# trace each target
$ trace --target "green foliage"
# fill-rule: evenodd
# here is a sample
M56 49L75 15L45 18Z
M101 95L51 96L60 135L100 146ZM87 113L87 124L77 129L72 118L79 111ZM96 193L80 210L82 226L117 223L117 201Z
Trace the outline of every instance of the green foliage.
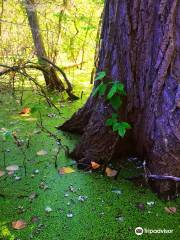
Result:
M12 137L12 133L10 131L6 131L5 133L4 131L3 137L5 141L7 141L11 139Z
M107 98L108 100L112 98L116 93L118 93L122 95L126 95L124 88L124 85L122 83L116 82L114 83L113 83L111 88L107 96Z
M3 130L2 132L1 130L1 135L0 135L2 140L5 141L10 141L8 140L12 139L12 132L8 130Z
M119 122L118 120L118 116L117 114L115 115L112 114L111 118L108 118L106 122L107 127L108 126L111 126L114 132L117 132L119 136L124 137L126 133L126 130L131 129L131 127L129 123L125 122Z
M100 83L96 88L92 94L94 96L98 94L101 96L103 96L104 95L107 88L107 85L104 83Z
M39 111L43 109L43 107L42 106L38 104L34 104L31 108L31 113L34 113Z
M103 82L104 77L105 79L106 74L103 70L102 72L97 73L95 80L100 80L101 82L94 90L92 95L94 96L98 95L101 96L105 96L105 98L111 105L115 112L116 111L117 112L121 106L122 104L122 96L125 96L126 94L125 89L124 91L124 86L122 83L118 82L111 81L109 82ZM106 124L107 126L111 126L114 132L117 132L119 136L124 137L126 133L127 130L132 128L131 127L130 124L126 122L122 122L118 121L118 115L117 113L113 113L111 117L107 119ZM108 91L108 87L110 84L110 88Z
M106 76L106 72L102 71L100 72L98 72L96 77L95 80L96 81L101 80Z
M119 95L115 95L109 100L114 110L118 111L118 110L120 107L122 103L121 97Z

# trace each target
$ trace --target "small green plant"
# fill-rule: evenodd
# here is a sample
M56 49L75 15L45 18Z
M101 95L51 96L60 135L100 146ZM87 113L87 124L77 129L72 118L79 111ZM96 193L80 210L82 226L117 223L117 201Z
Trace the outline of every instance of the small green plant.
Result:
M1 133L0 137L1 143L2 141L1 148L2 146L3 159L4 167L6 167L6 157L7 149L5 148L5 144L8 144L8 142L11 138L11 132L9 132L9 131L5 129L1 129L0 132Z
M123 83L111 81L103 82L104 77L105 79L106 74L103 70L102 72L97 73L97 78L96 76L95 81L100 81L100 82L94 90L92 95L95 96L97 95L101 96L105 96L105 98L111 105L115 112L116 111L117 112L121 106L122 104L122 96L125 96L126 94ZM108 118L106 122L107 127L108 126L111 126L114 132L117 132L119 136L124 137L128 129L131 129L131 125L129 123L125 122L120 122L118 119L118 114L113 112L111 118Z

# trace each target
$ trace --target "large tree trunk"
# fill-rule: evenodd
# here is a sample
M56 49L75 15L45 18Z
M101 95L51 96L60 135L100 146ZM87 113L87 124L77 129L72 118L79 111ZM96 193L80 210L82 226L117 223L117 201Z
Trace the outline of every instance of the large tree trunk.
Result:
M39 63L43 68L46 71L43 71L43 73L46 84L47 87L52 90L57 90L61 91L65 90L65 89L62 82L61 81L58 77L55 70L47 61L43 60L43 58L49 59L47 57L47 56L42 38L39 26L39 24L36 9L35 5L34 0L24 0L24 4L26 11L29 23L31 30L32 35L34 43L36 54L39 61Z
M99 55L99 65L97 71L105 70L113 80L119 80L124 83L127 94L123 107L120 113L121 119L131 123L133 128L124 139L119 139L117 136L109 127L105 126L105 121L110 115L112 111L107 102L101 97L96 97L90 96L85 106L72 116L60 129L83 134L80 142L73 152L73 156L78 161L88 163L91 161L110 161L114 158L119 159L132 151L146 159L148 169L152 174L161 175L172 175L180 178L180 1L176 0L113 0L105 2L104 19L101 37L101 47ZM172 189L174 182L165 180L150 181L155 190L165 196L177 194Z

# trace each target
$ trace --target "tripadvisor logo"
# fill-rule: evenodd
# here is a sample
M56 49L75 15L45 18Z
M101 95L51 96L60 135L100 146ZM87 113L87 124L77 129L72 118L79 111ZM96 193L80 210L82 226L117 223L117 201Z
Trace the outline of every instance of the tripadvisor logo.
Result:
M135 230L135 234L138 235L142 235L143 233L143 228L141 227L136 227Z

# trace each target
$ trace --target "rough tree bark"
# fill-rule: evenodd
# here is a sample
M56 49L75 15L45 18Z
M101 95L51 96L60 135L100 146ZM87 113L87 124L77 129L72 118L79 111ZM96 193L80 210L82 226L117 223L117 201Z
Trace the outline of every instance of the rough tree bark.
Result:
M31 30L32 35L34 43L36 54L39 61L39 64L47 71L43 73L46 84L47 87L51 90L57 90L61 91L65 90L63 84L58 77L56 72L54 68L48 62L42 59L44 58L48 59L40 31L38 19L36 9L34 2L34 0L24 0L24 4L26 11L29 23Z
M114 158L120 161L121 158L131 152L134 152L146 160L148 168L152 174L161 175L172 175L180 178L180 0L112 0L105 2L104 19L101 37L101 47L99 55L99 63L97 71L106 71L109 78L123 82L126 88L127 96L120 114L121 119L131 123L133 128L124 139L119 139L117 136L109 127L105 126L105 120L110 116L112 109L102 97L96 97L90 96L85 106L72 116L72 118L63 124L60 128L62 130L83 134L80 142L71 155L79 162L89 163L91 161L110 161ZM149 181L154 189L164 197L176 195L173 181L164 180Z

